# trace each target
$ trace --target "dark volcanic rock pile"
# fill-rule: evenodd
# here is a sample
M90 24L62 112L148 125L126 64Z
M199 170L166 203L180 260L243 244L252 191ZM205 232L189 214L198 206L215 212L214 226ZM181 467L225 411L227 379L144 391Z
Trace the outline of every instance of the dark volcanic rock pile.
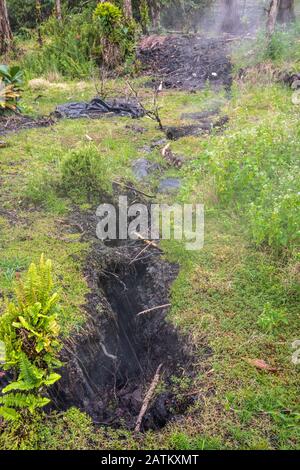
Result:
M232 68L229 56L228 39L226 36L219 38L206 38L202 36L175 35L173 36L151 36L142 40L138 52L138 57L147 73L154 75L163 82L164 88L170 88L192 90L202 89L208 81L218 86L224 86L229 88L231 84L231 70Z

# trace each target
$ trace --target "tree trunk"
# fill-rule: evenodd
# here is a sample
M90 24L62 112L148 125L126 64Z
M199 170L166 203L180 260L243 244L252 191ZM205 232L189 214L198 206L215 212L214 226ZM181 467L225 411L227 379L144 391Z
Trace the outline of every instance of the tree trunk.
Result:
M223 20L221 26L221 32L232 33L236 32L240 29L241 25L241 21L236 0L223 0L223 10L224 8L223 16Z
M267 22L266 26L267 30L267 34L270 36L273 34L278 15L279 7L280 0L271 0L271 3L269 8Z
M12 41L13 38L12 33L10 26L7 9L6 0L0 0L0 54L7 52L11 45Z
M152 21L152 25L154 29L154 30L158 30L160 26L160 15L161 11L160 4L159 0L150 0L149 2L149 6L151 14Z
M40 26L42 22L42 9L41 0L36 0L36 21L37 25L38 41L39 45L42 46L43 44L42 36L41 33Z
M273 34L275 28L276 22L283 24L287 24L295 20L294 0L271 0L270 6L268 11L267 26L267 33L269 36Z
M277 18L277 22L283 24L287 24L295 20L295 15L294 0L280 0L278 14Z
M132 0L123 0L123 6L124 14L125 18L130 19L134 18L133 17L132 6Z
M62 21L62 15L61 0L55 0L55 6L56 12L56 16L59 21Z

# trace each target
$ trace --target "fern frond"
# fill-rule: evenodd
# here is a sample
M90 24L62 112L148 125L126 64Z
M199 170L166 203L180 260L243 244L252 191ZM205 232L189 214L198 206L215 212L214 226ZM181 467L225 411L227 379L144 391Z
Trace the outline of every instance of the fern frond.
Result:
M39 387L43 377L43 371L41 370L33 364L31 363L27 356L23 353L22 355L21 353L20 364L20 379L25 381L28 385L32 385L34 387Z
M10 393L0 398L0 403L4 405L4 407L9 407L20 409L27 408L33 413L37 408L41 408L45 406L50 403L50 399L32 394L14 393ZM3 408L3 407L0 407L0 411Z
M0 408L0 416L2 416L5 420L10 421L16 421L20 419L21 415L15 409L4 406L3 406L1 407Z

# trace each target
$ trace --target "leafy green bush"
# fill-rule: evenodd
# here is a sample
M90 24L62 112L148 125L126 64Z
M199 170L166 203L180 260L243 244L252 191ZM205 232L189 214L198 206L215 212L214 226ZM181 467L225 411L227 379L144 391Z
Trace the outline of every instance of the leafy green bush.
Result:
M105 158L101 156L97 150L91 146L86 146L79 150L70 151L62 162L61 169L62 188L66 191L69 196L82 201L87 199L91 200L103 191L109 191L110 186L109 184L108 163Z
M7 0L7 4L10 22L12 29L20 34L26 28L34 28L36 25L36 17L35 13L36 5L36 0L23 0L21 3L20 0ZM54 4L54 0L44 0L41 2L42 12L42 17L45 18L45 16L50 14L53 10Z
M19 66L9 66L2 64L0 64L0 80L1 80L7 85L13 85L18 91L23 86L24 82L23 72Z
M294 67L300 60L299 38L300 28L300 22L296 21L293 25L291 25L286 29L279 26L275 31L271 37L267 37L265 33L265 29L257 32L255 40L246 38L242 44L238 44L237 48L234 52L234 60L236 69L252 66L268 61L272 61L276 65L280 65L286 62L294 62Z
M284 324L288 324L288 322L287 315L285 311L281 309L276 309L272 307L270 303L266 303L264 307L263 313L260 316L258 320L258 324L262 327L261 328L268 332L272 332L273 330L274 329Z
M290 248L299 246L300 232L300 194L299 190L300 184L300 175L299 170L290 168L293 173L283 175L278 181L276 186L271 189L267 182L263 187L259 199L256 203L251 203L249 209L249 215L250 225L254 240L258 244L266 243L271 246L277 249L284 248Z
M114 67L122 62L133 53L137 28L135 21L129 20L124 17L120 8L110 2L104 2L97 5L93 15L94 21L99 29L101 54L102 60L107 67Z
M94 13L89 9L85 9L80 13L64 16L62 24L54 17L50 17L40 28L44 41L42 47L26 54L23 60L23 66L26 70L28 77L39 76L54 72L70 78L83 78L91 76L96 67L103 64L110 68L120 65L134 53L137 28L135 21L128 21L124 18L120 9L106 1L99 10L98 6Z
M51 17L41 26L41 33L44 38L44 43L42 47L26 54L23 60L23 66L26 71L28 77L41 76L51 72L57 73L70 78L82 78L90 76L92 71L96 65L94 54L97 31L94 24L91 20L91 13L85 10L83 13L66 16L62 25L55 17Z
M18 378L5 387L2 391L3 395L0 399L0 413L6 420L15 421L29 418L38 408L42 408L50 402L49 398L43 395L47 388L61 378L54 370L62 365L57 357L61 346L58 338L59 334L58 317L59 310L58 303L58 293L54 291L54 286L52 276L52 265L50 260L45 261L42 255L39 265L31 264L24 282L19 280L15 290L16 302L9 303L6 311L0 318L0 339L5 348L5 357L4 370L12 369L18 373Z
M106 34L111 34L116 27L120 26L122 19L122 12L120 8L110 2L104 2L98 4L94 11L93 15L94 19L99 19L102 25L103 32Z
M280 251L284 249L293 250L299 245L300 235L300 207L300 172L298 155L300 150L297 127L290 129L280 122L266 123L251 127L244 126L243 131L239 129L223 138L217 151L211 159L210 166L215 176L217 191L221 202L225 205L231 204L243 213L248 219L252 237L257 245L266 244L276 251Z

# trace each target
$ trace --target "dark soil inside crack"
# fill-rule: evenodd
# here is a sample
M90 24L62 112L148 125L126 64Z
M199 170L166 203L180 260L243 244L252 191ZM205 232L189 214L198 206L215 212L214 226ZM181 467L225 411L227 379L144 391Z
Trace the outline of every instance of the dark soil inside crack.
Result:
M57 409L65 409L75 406L88 413L97 424L134 429L143 401L158 368L162 364L159 386L142 423L142 430L162 428L167 422L180 416L194 403L194 395L180 392L180 383L187 384L194 377L193 356L188 340L180 335L176 329L167 319L168 308L155 308L169 303L169 290L178 273L178 266L169 263L162 259L160 250L153 247L138 256L145 245L143 241L118 242L110 246L95 240L92 251L87 260L86 273L90 289L86 304L87 320L80 332L67 341L63 353L64 366L61 379L51 391L52 399ZM84 229L84 237L95 234L96 221L91 217L84 221L76 219L76 224ZM137 315L146 310L147 314Z

